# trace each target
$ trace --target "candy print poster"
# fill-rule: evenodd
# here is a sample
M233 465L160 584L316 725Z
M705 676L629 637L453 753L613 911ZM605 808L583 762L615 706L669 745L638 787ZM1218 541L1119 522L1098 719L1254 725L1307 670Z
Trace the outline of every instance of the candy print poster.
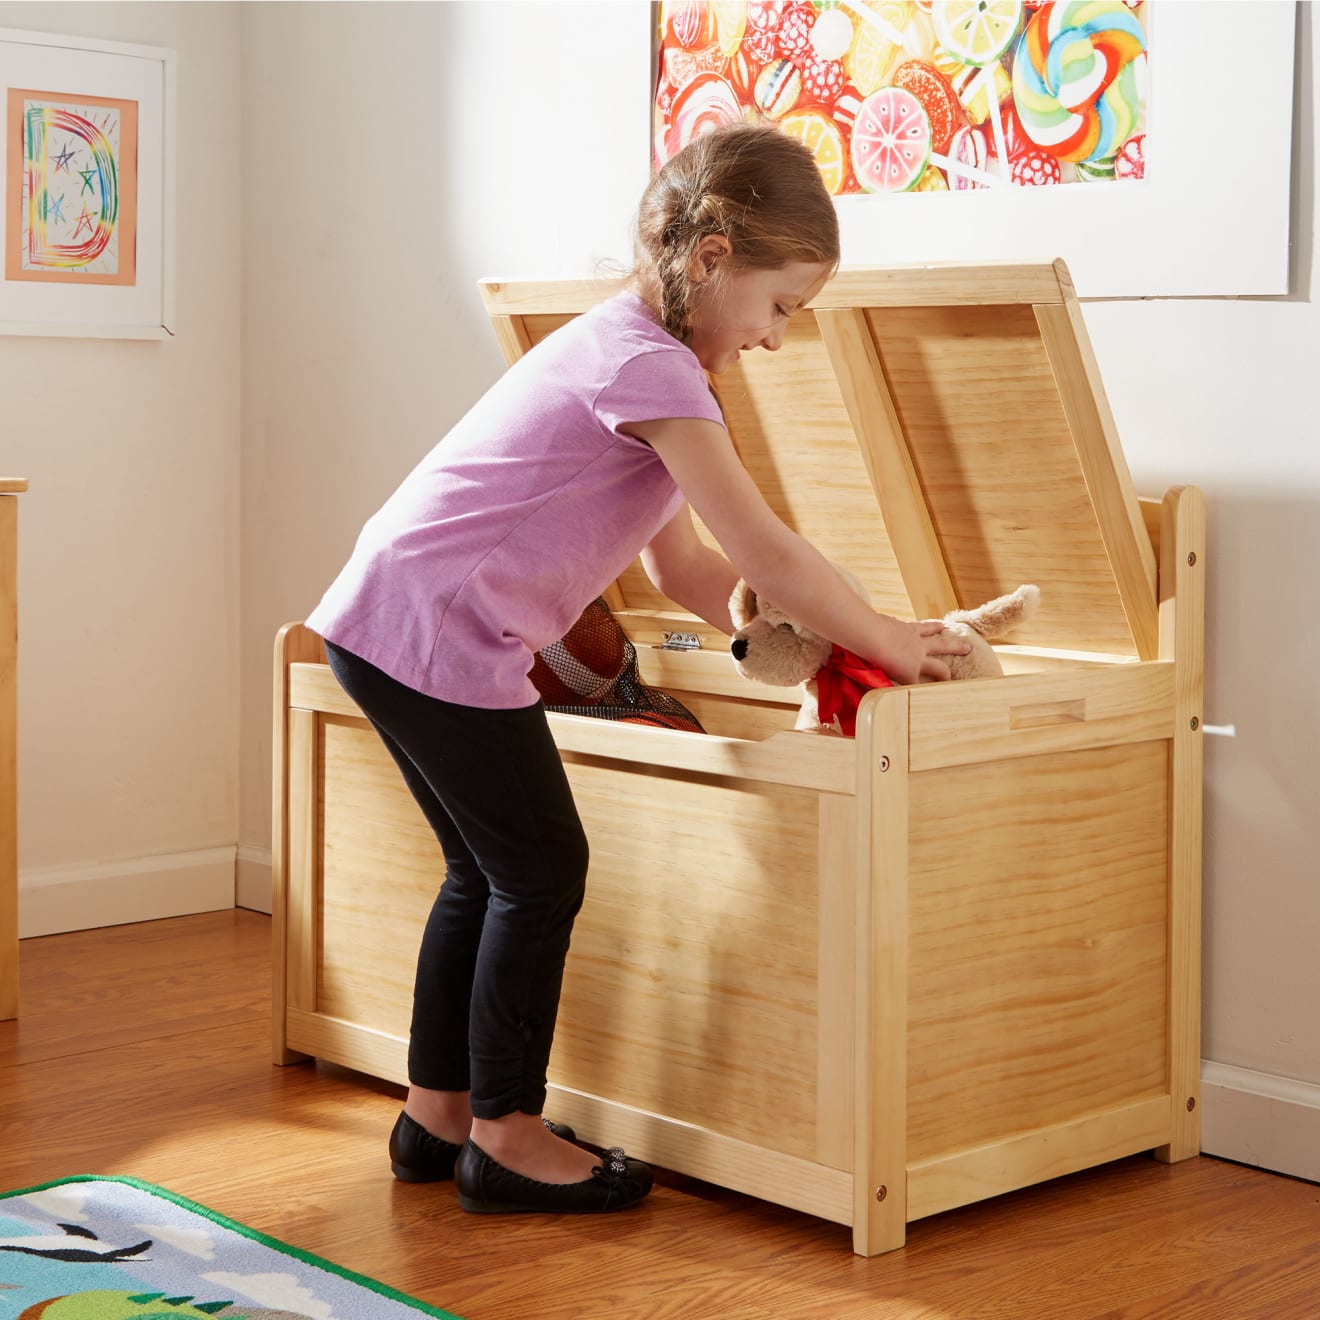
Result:
M137 105L136 101L10 88L8 95L8 135L5 184L7 209L5 271L6 280L134 286L136 281Z
M665 0L658 13L658 71L653 106L653 162L657 167L703 130L738 120L773 123L811 148L826 185L834 195L921 193L1142 181L1146 172L1146 91L1149 59L1148 2L1121 0L714 0Z

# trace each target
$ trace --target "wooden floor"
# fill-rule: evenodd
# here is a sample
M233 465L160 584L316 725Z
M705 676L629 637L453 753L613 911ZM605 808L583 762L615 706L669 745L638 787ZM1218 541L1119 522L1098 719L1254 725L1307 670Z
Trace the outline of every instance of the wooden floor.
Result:
M905 1249L870 1261L853 1256L847 1229L663 1172L648 1203L633 1212L597 1218L486 1218L463 1214L449 1185L406 1186L391 1179L384 1144L402 1094L396 1088L327 1065L274 1068L269 1061L269 918L236 911L24 941L20 1019L0 1024L0 1189L15 1189L78 1173L130 1174L168 1188L267 1233L473 1320L743 1317L1051 1320L1068 1317L1320 1317L1320 1187L1203 1157L1167 1168L1143 1156L911 1225Z

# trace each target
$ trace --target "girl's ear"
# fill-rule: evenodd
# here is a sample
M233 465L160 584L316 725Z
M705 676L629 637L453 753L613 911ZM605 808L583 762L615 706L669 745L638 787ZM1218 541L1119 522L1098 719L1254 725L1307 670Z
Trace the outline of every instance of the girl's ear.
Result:
M723 234L708 234L703 237L694 248L688 266L688 274L691 281L700 285L710 279L721 262L725 261L733 253L730 241Z

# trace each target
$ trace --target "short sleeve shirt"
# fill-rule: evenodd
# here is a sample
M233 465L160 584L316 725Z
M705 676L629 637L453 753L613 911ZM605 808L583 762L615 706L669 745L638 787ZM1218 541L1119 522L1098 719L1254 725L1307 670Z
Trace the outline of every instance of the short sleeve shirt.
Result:
M526 707L538 699L528 676L535 651L563 636L587 604L623 571L680 508L684 499L658 456L643 442L618 430L623 424L689 416L724 424L720 409L696 355L663 329L640 297L624 292L560 327L514 364L418 465L363 529L349 561L306 621L313 630L419 692L454 703L496 709Z

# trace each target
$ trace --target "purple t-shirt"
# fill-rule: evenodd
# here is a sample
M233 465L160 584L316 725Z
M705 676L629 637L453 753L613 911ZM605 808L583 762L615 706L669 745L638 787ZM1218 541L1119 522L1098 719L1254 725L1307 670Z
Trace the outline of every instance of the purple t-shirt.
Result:
M659 326L641 298L624 292L565 324L514 364L423 460L364 527L349 561L307 620L308 627L417 691L454 703L496 709L527 707L539 698L528 676L535 651L563 636L586 606L610 584L678 511L684 499L658 456L643 442L619 432L620 425L674 416L724 421L696 355Z

